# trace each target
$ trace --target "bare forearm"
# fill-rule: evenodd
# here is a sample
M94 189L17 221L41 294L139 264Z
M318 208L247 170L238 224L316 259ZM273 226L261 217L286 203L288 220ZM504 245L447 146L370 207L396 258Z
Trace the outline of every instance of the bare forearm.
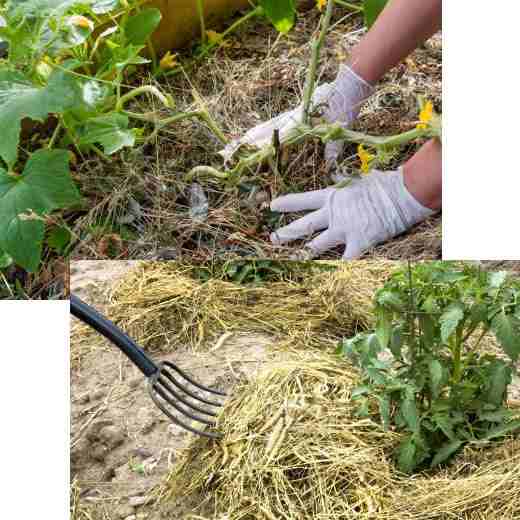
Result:
M442 28L442 0L391 0L371 29L357 45L352 50L349 64L352 69L367 82L374 84L387 72L406 57L421 44Z

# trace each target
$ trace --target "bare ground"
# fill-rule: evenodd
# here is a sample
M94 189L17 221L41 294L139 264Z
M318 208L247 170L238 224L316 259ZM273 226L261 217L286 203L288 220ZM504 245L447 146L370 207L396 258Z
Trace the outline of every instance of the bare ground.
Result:
M193 510L190 503L157 505L151 495L152 489L164 479L175 463L178 452L189 443L191 435L172 423L155 407L146 390L145 380L138 370L111 345L100 337L79 357L75 356L71 372L71 471L73 520L97 520L183 518ZM229 393L238 382L251 377L269 361L268 348L272 342L266 335L238 334L228 338L215 352L195 352L180 344L173 355L161 355L161 359L175 362L201 382ZM102 311L106 303L107 289L121 276L133 266L127 262L81 262L72 265L71 290ZM74 331L71 344L74 350Z
M325 171L322 145L314 141L287 151L284 158L282 175L275 175L265 166L249 172L237 185L225 185L209 180L199 180L209 204L208 216L197 223L190 216L190 186L184 176L192 167L204 164L221 167L222 162L217 153L222 146L207 127L195 121L184 121L164 130L155 140L134 150L127 150L107 163L93 157L77 166L75 175L88 202L88 211L73 217L74 230L81 239L72 255L79 259L119 258L180 259L196 262L213 257L254 256L264 258L288 258L302 244L295 244L288 248L275 247L267 240L271 231L289 220L262 208L272 197L285 193L322 188L331 184L330 173ZM229 138L240 136L252 126L296 105L301 99L310 53L310 40L318 22L319 12L313 9L300 14L296 28L286 37L279 37L273 28L261 21L250 23L230 38L227 44L193 68L186 68L183 74L161 80L159 86L174 97L179 111L197 109L193 94L197 93L215 121ZM378 87L378 92L363 109L357 128L377 135L398 133L414 127L417 119L417 95L424 95L433 100L436 109L442 113L442 38L438 34L384 78ZM441 257L441 217L435 217L400 237L367 253L367 257L386 257L392 259L432 259ZM320 81L332 81L339 62L346 59L350 49L364 33L362 19L338 8L321 62ZM422 143L418 142L410 145L389 161L388 168L394 168L413 154ZM345 150L343 167L348 171L356 171L358 165L354 145ZM136 112L157 109L152 100L141 98L130 109ZM332 251L327 258L338 258L340 251ZM189 58L189 53L179 59Z

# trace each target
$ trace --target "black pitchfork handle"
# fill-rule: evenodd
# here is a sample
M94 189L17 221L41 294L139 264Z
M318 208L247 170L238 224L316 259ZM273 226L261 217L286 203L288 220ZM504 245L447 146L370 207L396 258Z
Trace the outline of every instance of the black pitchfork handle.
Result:
M72 315L91 327L113 343L139 368L146 377L150 377L157 372L159 368L132 339L114 324L98 312L75 295L71 295L70 300L70 311Z

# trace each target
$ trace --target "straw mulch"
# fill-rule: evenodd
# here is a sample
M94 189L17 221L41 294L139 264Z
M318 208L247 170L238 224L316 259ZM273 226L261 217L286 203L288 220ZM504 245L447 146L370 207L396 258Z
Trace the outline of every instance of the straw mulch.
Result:
M361 261L338 264L337 271L310 274L297 281L278 281L255 285L242 285L217 279L202 282L191 275L192 267L176 263L143 263L112 290L108 312L111 318L146 348L170 349L181 343L197 347L207 341L214 341L222 334L230 331L259 332L280 337L288 344L321 346L334 343L341 337L348 336L372 324L372 296L399 264L387 261Z
M358 374L347 362L323 353L300 353L297 358L271 367L252 383L238 388L219 419L219 428L225 436L219 441L194 439L160 491L162 500L194 501L199 504L200 513L192 518L211 518L216 520L289 519L352 519L361 520L452 519L491 520L520 519L520 439L475 447L467 447L449 467L431 474L425 473L409 477L398 472L392 462L392 453L399 441L399 434L383 431L374 413L373 419L356 417L350 391L358 380Z

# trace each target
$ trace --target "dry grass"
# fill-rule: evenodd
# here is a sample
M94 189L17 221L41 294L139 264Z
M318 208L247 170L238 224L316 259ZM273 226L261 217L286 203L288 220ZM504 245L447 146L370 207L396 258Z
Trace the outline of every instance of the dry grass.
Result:
M221 145L206 127L195 121L185 121L162 132L154 142L120 154L108 163L101 163L96 156L78 164L76 175L91 209L75 221L75 231L82 239L74 251L75 258L113 258L182 259L193 262L213 257L255 256L261 258L288 258L301 243L288 248L274 247L268 240L269 232L289 219L261 210L261 203L283 193L316 189L331 185L330 175L324 169L323 148L318 142L311 142L288 151L284 160L283 175L276 175L264 167L250 172L238 186L228 187L208 181L201 181L210 205L209 217L202 223L195 223L189 214L189 186L183 178L192 167L204 164L221 166L221 160L217 153ZM230 39L228 47L222 48L195 67L178 76L163 80L159 86L174 96L179 112L194 109L193 90L198 94L216 122L230 138L238 136L256 124L294 106L301 98L309 60L311 36L317 25L319 12L313 9L300 15L296 29L286 37L279 37L269 24L258 21L250 24ZM415 52L406 63L395 68L380 84L377 95L364 108L357 127L373 134L389 134L403 131L413 126L417 117L416 94L425 94L434 100L436 109L441 110L441 45L438 37ZM334 78L339 63L364 33L362 19L339 7L320 65L320 81L329 81ZM416 258L440 258L440 218L435 218L406 235L368 252L367 257ZM387 167L394 167L407 159L421 143L416 143L403 150ZM358 167L354 146L346 149L344 166L349 170ZM132 110L145 112L156 108L152 100L143 98L135 102ZM339 258L337 251L328 254L328 258ZM154 78L143 78L147 83Z
M447 468L432 474L425 473L409 477L398 472L392 462L392 453L399 441L399 434L383 431L376 419L356 417L350 391L359 379L357 372L346 362L330 355L300 352L294 359L270 368L253 382L238 389L221 414L218 426L225 436L219 442L195 439L184 453L179 464L159 491L163 500L184 500L199 497L200 509L205 518L233 520L296 518L375 520L464 519L511 520L520 518L520 443L519 439L477 447L469 447Z
M170 262L144 262L113 289L108 313L121 327L147 348L171 349L178 343L188 343L195 347L217 338L227 331L240 331L269 333L289 344L322 346L326 343L335 344L339 338L369 326L372 322L372 294L399 264L387 261L360 261L338 264L335 271L307 275L296 281L283 281L267 282L260 285L242 285L217 279L202 282L192 276L193 266Z

